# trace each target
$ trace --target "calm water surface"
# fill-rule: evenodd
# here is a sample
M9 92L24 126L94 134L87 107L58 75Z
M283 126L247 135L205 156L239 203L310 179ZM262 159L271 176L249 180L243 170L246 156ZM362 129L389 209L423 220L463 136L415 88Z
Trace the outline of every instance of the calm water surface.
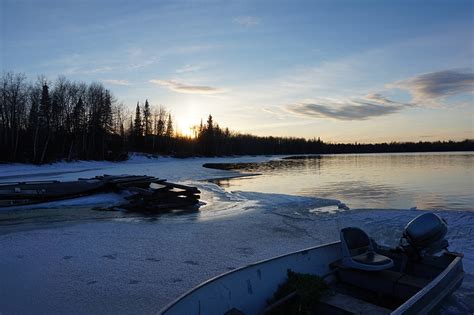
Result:
M232 190L252 191L321 197L341 200L351 208L380 208L407 209L415 206L419 209L474 210L474 152L461 153L433 153L397 154L326 155L280 161L274 161L258 164L247 165L242 171L257 172L263 175L217 181L218 184Z

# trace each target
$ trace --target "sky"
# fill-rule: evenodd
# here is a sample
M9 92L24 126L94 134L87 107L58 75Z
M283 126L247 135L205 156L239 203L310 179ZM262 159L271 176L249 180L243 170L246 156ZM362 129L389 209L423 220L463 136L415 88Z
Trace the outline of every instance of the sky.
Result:
M235 131L265 136L319 137L326 142L361 142L459 140L474 137L474 72L474 1L407 1L343 0L327 1L197 1L49 0L0 0L0 71L24 72L31 81L43 73L53 82L61 74L72 80L103 83L131 111L146 99L153 105L163 105L172 112L179 130L186 135L192 127L211 114L218 123Z

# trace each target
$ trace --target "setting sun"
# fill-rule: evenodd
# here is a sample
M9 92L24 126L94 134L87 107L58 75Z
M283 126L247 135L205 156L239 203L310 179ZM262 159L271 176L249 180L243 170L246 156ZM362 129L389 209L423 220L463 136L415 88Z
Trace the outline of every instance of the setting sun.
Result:
M183 136L195 138L195 134L192 123L187 121L186 122L179 120L177 123L177 132L178 134Z
M197 111L197 105L193 103L189 104L179 116L175 118L176 120L176 130L178 134L189 137L195 137L195 131L194 127L198 125L201 118L200 117Z

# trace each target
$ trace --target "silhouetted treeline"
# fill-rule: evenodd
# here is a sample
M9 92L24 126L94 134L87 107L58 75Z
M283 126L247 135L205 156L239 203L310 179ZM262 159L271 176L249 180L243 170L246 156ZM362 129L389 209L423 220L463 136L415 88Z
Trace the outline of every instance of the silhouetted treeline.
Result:
M416 142L394 142L388 143L366 144L358 144L360 143L352 144L324 144L321 153L332 153L336 154L343 153L392 153L415 152L438 152L461 151L474 151L474 141L467 139L462 141L454 141Z
M147 99L144 104L137 103L134 111L129 111L117 101L111 92L98 83L73 82L61 76L54 83L41 76L34 82L29 82L23 74L5 73L0 79L0 162L30 162L40 164L64 159L69 160L81 159L88 160L118 160L127 158L127 152L133 151L180 156L206 156L229 155L351 153L400 152L456 151L474 151L474 141L468 140L457 142L450 141L436 142L363 144L337 144L325 143L318 138L310 139L286 137L260 137L231 131L227 128L221 128L210 115L206 122L194 127L194 137L188 137L178 134L175 129L173 116L165 107L150 105Z
M28 82L23 74L6 73L0 79L0 161L14 161L42 163L63 159L117 159L125 150L123 127L123 118L121 106L117 104L112 94L99 83L86 84L81 82L72 82L61 76L52 84L46 78L41 76L34 82Z
M424 142L400 142L369 144L341 144L325 143L318 138L310 139L286 137L259 137L251 135L230 132L227 128L221 129L218 124L213 122L212 116L209 116L207 123L199 125L197 136L197 149L196 153L207 156L224 155L235 155L284 154L311 154L366 153L415 152L474 151L474 141L470 140L466 140L458 142L450 141Z

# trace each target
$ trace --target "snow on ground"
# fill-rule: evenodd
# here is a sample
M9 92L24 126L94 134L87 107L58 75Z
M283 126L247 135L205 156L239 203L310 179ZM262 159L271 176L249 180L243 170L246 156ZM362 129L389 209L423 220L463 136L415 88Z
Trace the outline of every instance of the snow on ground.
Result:
M129 160L121 162L93 161L60 162L41 166L29 164L0 164L0 182L35 180L77 180L77 178L88 178L103 174L114 175L128 174L133 175L148 175L167 179L171 181L194 180L200 180L214 178L227 177L240 174L239 173L220 170L203 168L204 163L215 163L224 162L228 163L239 162L258 162L271 159L276 157L254 156L215 158L190 158L182 159L167 157L161 157L157 158L144 155L134 154Z
M227 171L205 169L199 166L211 159L197 159L181 160L166 158L152 160L136 156L132 161L120 163L94 162L59 163L43 168L22 165L0 166L1 176L19 176L23 179L57 179L66 180L103 174L146 174L197 184L202 191L202 197L206 203L199 212L182 216L167 215L146 217L138 216L112 216L99 220L79 220L71 215L57 223L50 210L38 209L39 214L46 210L47 216L38 215L37 220L44 223L13 220L11 211L0 222L0 313L155 313L165 305L197 284L221 273L267 258L339 239L339 229L346 226L359 226L381 243L392 245L397 243L404 225L423 211L393 210L374 210L325 211L334 208L338 201L304 197L246 192L229 192L211 183L195 181L199 179L230 176ZM443 307L443 314L474 313L474 212L445 211L437 213L448 220L451 249L466 253L464 261L467 274L463 285ZM260 161L269 158L255 157L212 159L212 162ZM67 205L56 203L55 207L83 211L84 201ZM62 173L68 171L78 171L71 174Z

